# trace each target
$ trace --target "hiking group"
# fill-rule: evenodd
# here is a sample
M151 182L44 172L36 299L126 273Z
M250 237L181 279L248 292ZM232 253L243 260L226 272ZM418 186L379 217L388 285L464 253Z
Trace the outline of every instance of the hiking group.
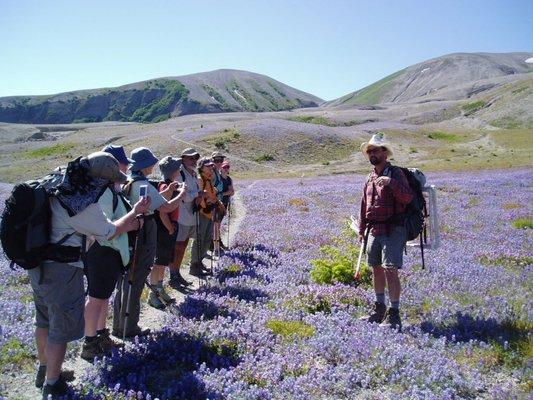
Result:
M7 201L2 222L2 244L9 259L28 270L36 308L36 337L39 365L35 384L42 389L43 399L61 397L69 391L67 381L73 379L72 371L62 371L67 343L84 337L81 357L90 361L124 345L112 339L106 325L109 300L115 289L112 335L124 339L148 334L151 330L139 327L142 291L146 283L150 289L148 305L160 309L171 307L173 300L163 286L166 267L170 270L169 286L186 292L191 283L181 275L180 269L189 241L193 239L189 275L204 277L213 271L202 263L211 247L211 260L226 247L220 239L220 225L230 206L230 198L235 194L229 173L230 165L219 151L204 159L192 148L184 149L179 158L168 156L158 160L148 148L135 148L127 158L123 147L110 145L100 151L70 162L63 173L37 181L16 185ZM360 254L366 251L368 264L372 269L376 300L373 312L365 319L369 322L383 324L401 331L399 308L401 291L398 270L402 268L403 252L407 241L422 235L424 202L421 190L423 174L390 165L389 159L393 149L380 133L361 145L362 153L374 167L363 187L359 226ZM163 180L148 179L158 164ZM390 307L385 306L385 288L388 288ZM87 278L87 298L85 302L84 273Z
M193 239L189 274L200 278L212 274L212 269L202 264L205 257L215 258L226 248L220 237L220 225L228 210L234 192L229 163L219 151L200 159L200 154L192 148L184 149L179 158L168 156L158 160L149 148L135 148L128 158L123 147L110 145L102 150L69 162L67 167L39 180L16 185L6 203L1 226L2 245L7 257L27 270L32 288L36 312L35 334L39 364L34 385L42 389L42 399L59 398L68 394L68 382L74 378L73 371L61 370L68 342L84 338L81 357L89 362L125 345L112 339L107 324L109 300L114 291L112 335L123 340L150 333L149 329L140 328L141 297L145 284L151 288L147 305L160 309L171 306L174 300L164 289L165 268L170 270L169 286L182 292L191 284L179 272L189 241ZM163 180L149 179L158 164ZM87 293L84 282L84 274L87 279Z

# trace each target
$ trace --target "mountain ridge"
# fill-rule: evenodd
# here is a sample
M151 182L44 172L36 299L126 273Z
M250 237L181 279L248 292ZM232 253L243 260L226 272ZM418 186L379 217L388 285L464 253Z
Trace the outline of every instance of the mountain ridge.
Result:
M67 123L112 121L157 122L176 116L200 113L246 111L280 111L303 107L315 107L324 101L320 98L287 85L265 75L234 69L221 69L180 76L151 79L110 88L87 89L72 91L49 95L29 96L9 96L0 98L0 121L19 123Z

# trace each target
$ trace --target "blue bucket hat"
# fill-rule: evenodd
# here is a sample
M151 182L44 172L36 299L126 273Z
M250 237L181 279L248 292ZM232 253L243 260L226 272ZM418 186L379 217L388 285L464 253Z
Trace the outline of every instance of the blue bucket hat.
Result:
M119 163L128 165L134 163L134 160L131 159L127 157L123 146L107 145L101 150L104 152L109 153L115 157Z
M144 147L140 147L135 149L131 153L131 159L133 159L133 162L130 168L133 171L139 171L145 168L150 167L158 163L159 160L153 154L150 149Z

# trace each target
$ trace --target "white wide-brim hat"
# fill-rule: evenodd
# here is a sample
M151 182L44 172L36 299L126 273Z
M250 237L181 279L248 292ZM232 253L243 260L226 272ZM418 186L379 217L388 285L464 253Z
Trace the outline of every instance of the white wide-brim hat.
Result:
M387 152L387 156L390 157L393 155L392 147L390 143L384 138L383 134L379 133L374 135L373 135L369 141L361 144L361 150L364 155L364 156L368 158L368 154L366 152L369 146L370 147L382 147L386 148Z

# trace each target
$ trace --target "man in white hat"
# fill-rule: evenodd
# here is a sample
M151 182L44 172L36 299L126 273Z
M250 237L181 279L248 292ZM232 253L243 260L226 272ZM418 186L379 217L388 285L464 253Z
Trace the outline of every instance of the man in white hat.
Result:
M402 268L403 258L403 252L406 242L406 230L404 224L404 215L406 205L411 202L414 195L403 172L400 168L394 168L387 159L393 154L391 146L381 133L372 136L371 140L362 144L360 149L374 167L365 184L361 204L359 234L360 243L367 240L368 264L373 269L373 280L376 298L374 310L368 318L368 322L381 323L397 330L401 330L401 321L399 313L400 294L401 288L397 270ZM385 285L388 289L390 307L388 311L385 302Z

